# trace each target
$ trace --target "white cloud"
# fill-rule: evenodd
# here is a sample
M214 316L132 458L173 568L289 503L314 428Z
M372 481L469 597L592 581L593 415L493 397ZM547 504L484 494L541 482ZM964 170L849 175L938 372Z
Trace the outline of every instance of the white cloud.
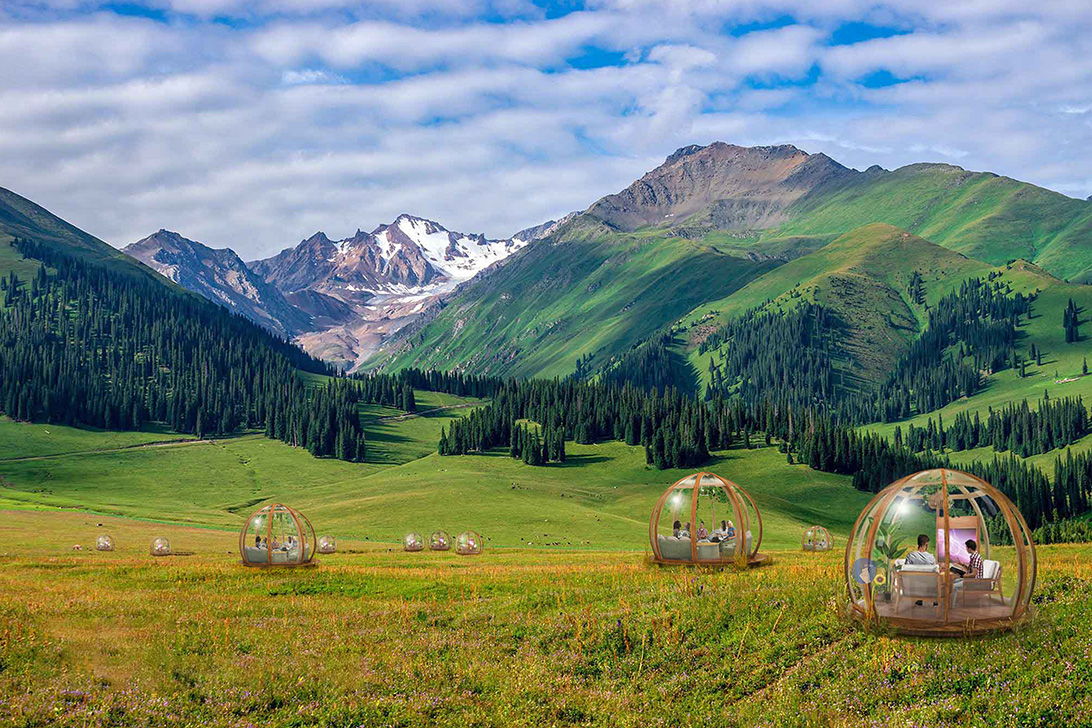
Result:
M742 144L794 143L860 168L877 163L889 168L916 161L946 161L1024 179L1084 198L1092 191L1089 152L1092 147L1092 20L1066 3L953 4L912 8L854 0L820 4L797 2L612 2L550 20L526 2L413 0L409 2L162 0L169 22L115 16L90 2L5 4L0 21L0 182L119 246L165 226L212 245L231 245L246 258L270 254L320 229L339 237L410 211L438 220L454 229L496 237L581 207L630 183L680 145L721 140ZM895 24L914 32L830 48L828 36L843 21L863 18ZM727 23L774 20L788 13L798 23L734 36L722 33ZM857 81L883 69L908 82L872 88ZM237 28L201 19L222 13L247 19ZM475 19L485 12L515 19L505 24ZM576 56L601 67L577 68L568 62Z

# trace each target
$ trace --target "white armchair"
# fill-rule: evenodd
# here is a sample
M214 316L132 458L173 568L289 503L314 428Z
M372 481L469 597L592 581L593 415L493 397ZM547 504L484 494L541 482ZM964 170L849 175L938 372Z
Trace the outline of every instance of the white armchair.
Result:
M918 600L930 600L934 602L935 610L939 618L940 601L943 590L943 579L939 566L935 564L929 565L906 564L904 560L900 559L893 562L894 570L894 576L895 612L898 613L902 597Z
M965 605L967 593L982 594L989 596L995 596L1003 603L1004 599L1001 587L1001 578L1002 568L1000 562L984 559L982 563L982 576L977 578L962 578L954 581L953 602L958 592L961 605Z

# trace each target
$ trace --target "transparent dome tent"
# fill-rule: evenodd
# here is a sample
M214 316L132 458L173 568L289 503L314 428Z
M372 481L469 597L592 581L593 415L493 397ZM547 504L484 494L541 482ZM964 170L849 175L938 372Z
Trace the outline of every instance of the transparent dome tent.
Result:
M844 566L853 617L887 623L901 633L925 635L968 635L1009 629L1029 615L1037 570L1036 549L1025 519L1009 498L980 477L946 467L918 472L900 479L876 494L858 517L846 548ZM981 558L981 572L969 577L952 569L966 571L975 550ZM929 539L920 553L910 556L918 547L919 535Z
M242 564L253 567L288 567L313 566L316 543L315 532L308 519L299 512L283 504L274 503L261 507L250 516L240 534L239 546Z
M337 541L333 536L323 535L318 539L318 553L323 554L334 554L337 550Z
M805 530L802 540L802 549L805 551L829 551L832 547L832 542L830 534L824 527L817 525L813 525Z
M657 502L650 518L649 535L654 561L663 564L758 566L768 561L768 556L759 552L762 536L761 516L753 500L745 490L731 481L709 472L700 472L681 479L668 487Z
M455 545L455 550L458 555L480 555L483 551L483 542L480 534L474 531L465 531L457 537Z
M431 534L429 541L429 548L434 551L446 551L451 549L451 541L448 533L442 530L437 530Z
M409 532L403 538L403 550L409 552L418 552L424 550L424 542L420 534L416 532Z
M102 534L97 537L96 544L96 550L106 552L115 551L115 543L113 538L107 534Z
M150 543L150 554L154 556L167 556L171 554L172 548L170 541L165 537L157 537Z

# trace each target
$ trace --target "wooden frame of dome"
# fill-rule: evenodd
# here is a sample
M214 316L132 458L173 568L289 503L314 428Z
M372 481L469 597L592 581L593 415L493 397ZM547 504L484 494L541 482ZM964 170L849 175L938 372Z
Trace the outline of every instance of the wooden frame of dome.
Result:
M759 552L763 531L761 516L751 496L737 484L713 473L699 472L679 480L667 488L656 503L650 519L649 534L654 562L663 564L721 566L735 565L754 567L767 562L769 557ZM713 532L704 537L691 538L690 533L676 530L677 517L688 501L689 505L690 524L702 524L707 505L711 523L717 524L716 507L718 503L731 509L734 520L725 519L728 529L714 539ZM671 535L662 532L660 520L666 507L670 507L672 515L669 520ZM757 524L757 537L752 536Z
M1031 614L1031 599L1037 576L1037 555L1030 528L1013 501L980 477L947 467L917 472L900 479L878 492L858 517L845 550L844 567L852 617L889 624L900 633L918 635L960 636L1007 630ZM900 555L902 539L917 533L928 535L930 547L939 550L934 563L907 563ZM972 541L981 561L981 575L966 579L953 572L951 566L969 559ZM1001 528L1006 529L1010 538L997 539ZM997 541L1011 541L1011 546L998 545Z
M805 530L802 539L802 550L811 552L822 551L829 551L832 547L832 540L830 534L824 527L817 525L813 525Z
M314 559L317 543L315 532L309 520L301 513L284 504L273 503L264 506L250 515L240 532L239 547L242 564L249 567L261 568L308 567L317 565ZM259 543L248 546L249 536L254 536Z

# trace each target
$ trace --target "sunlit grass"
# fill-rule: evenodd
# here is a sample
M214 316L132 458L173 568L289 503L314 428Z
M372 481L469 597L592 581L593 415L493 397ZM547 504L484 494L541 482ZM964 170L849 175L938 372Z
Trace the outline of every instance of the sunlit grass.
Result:
M774 565L743 573L649 567L642 553L490 550L477 559L432 553L409 554L347 542L350 552L322 558L318 568L293 571L250 570L238 565L231 534L69 514L4 514L0 535L0 722L10 725L265 725L409 726L442 725L706 725L719 715L724 725L1082 725L1091 720L1092 548L1054 546L1041 550L1039 615L1014 634L964 641L896 637L845 622L841 615L841 553L776 552ZM118 553L72 552L102 529L111 530L120 545ZM147 540L162 532L189 555L156 559L146 555Z

